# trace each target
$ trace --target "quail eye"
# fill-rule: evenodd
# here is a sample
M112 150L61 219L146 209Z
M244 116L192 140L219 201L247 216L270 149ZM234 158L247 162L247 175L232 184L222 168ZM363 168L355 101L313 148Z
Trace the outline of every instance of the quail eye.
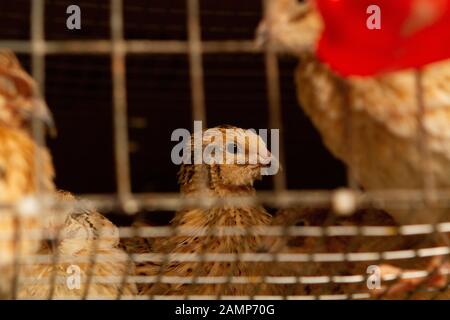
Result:
M227 152L235 154L238 152L238 148L236 144L237 143L229 143L227 146Z

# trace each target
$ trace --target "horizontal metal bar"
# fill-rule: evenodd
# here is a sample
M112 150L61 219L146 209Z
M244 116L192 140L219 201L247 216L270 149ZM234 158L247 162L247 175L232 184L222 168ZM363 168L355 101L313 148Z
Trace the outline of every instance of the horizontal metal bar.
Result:
M169 211L190 208L210 208L224 205L235 206L269 205L277 208L302 207L332 207L337 200L340 190L290 190L280 192L266 191L258 192L252 196L209 197L211 196L186 197L179 193L136 193L130 195L129 203L122 203L118 198L118 194L84 194L79 197L82 201L82 206L90 205L100 211L122 210L124 206L136 208L126 213L133 214L141 210L165 210ZM413 204L416 208L427 208L427 203L423 190L419 189L404 190L400 189L361 192L348 190L354 202L355 209L374 208L387 210L392 209L401 209L410 210ZM450 190L445 189L436 191L436 196L434 204L434 208L450 209ZM46 206L58 205L65 209L70 203L77 207L77 201L59 201L57 197L48 197L36 199L37 201ZM0 209L7 209L21 204L17 203L0 203Z
M421 257L446 256L450 254L450 249L447 247L432 247L415 250L406 250L375 252L326 253L243 253L239 254L229 253L204 253L201 255L193 253L169 253L165 254L149 252L150 253L134 253L129 256L112 256L100 253L96 254L96 263L107 262L124 262L130 259L137 263L173 261L180 262L270 262L277 261L277 263L288 262L330 262L363 261L398 260L406 260ZM18 261L22 264L53 264L52 255L48 254L43 254L32 256L20 256ZM90 261L91 256L64 256L60 255L57 260L61 263L86 263Z
M202 228L182 226L175 227L169 226L159 226L155 227L149 226L119 227L119 234L120 238L131 238L136 237L149 238L170 237L175 235L180 236L202 237L211 236L217 237L244 236L255 235L269 237L329 237L344 236L373 237L401 235L403 236L422 235L429 234L430 229L439 229L440 231L435 233L445 233L450 232L450 223L446 222L435 225L419 225L414 225L398 227L392 226L339 226L317 227L309 226L305 227L291 226L263 226L245 227L234 226L226 227ZM57 230L43 230L39 228L30 229L22 237L22 239L29 240L55 240L57 237ZM1 230L0 233L0 241L11 240L14 232ZM103 235L108 236L106 230ZM410 228L415 232L409 231Z
M333 283L338 284L351 284L362 283L367 280L367 275L331 276L234 276L230 277L226 276L200 276L196 277L192 276L130 276L126 278L126 283L141 284L165 283L170 284L197 284L201 285L212 284L255 284L259 283L287 285L288 284L308 284L321 285ZM409 279L424 278L429 276L430 272L426 270L416 270L414 271L404 271L394 274L384 274L381 279L383 281L392 281L398 279ZM92 276L92 283L101 284L122 284L123 278L119 276ZM42 277L38 279L34 277L24 276L20 279L22 284L32 283L35 284L48 284L50 277ZM57 276L55 280L55 284L66 284L67 277L63 276ZM442 275L448 275L449 271L443 271ZM79 283L85 283L87 279L83 278Z
M135 276L129 275L126 280L126 283L143 284L152 284L158 282L172 284L235 284L255 284L259 283L276 284L327 284L331 283L348 284L360 283L366 280L363 275L340 276L333 277L329 276L262 276L258 277L234 276L230 277L226 276L200 276L196 277L190 276L182 277L184 276ZM93 276L91 282L99 284L119 284L123 282L123 277L119 276ZM50 277L41 277L37 279L36 277L22 276L20 279L22 284L49 284ZM66 284L67 280L67 276L58 276L54 279L56 284ZM87 282L84 276L80 281L81 284ZM423 277L423 273L413 273L419 277ZM408 274L404 278L411 278L412 275Z
M98 40L79 40L57 41L42 41L38 49L41 54L53 55L58 54L110 54L113 49L113 41L100 39ZM123 41L124 51L129 54L187 54L189 51L189 41L165 40L143 40L127 40ZM228 53L258 53L265 50L257 46L254 40L230 40L226 41L202 41L201 52L205 54ZM7 48L16 52L30 54L36 51L36 47L33 48L31 41L23 40L0 40L0 48Z
M299 190L288 190L290 191L278 192L269 191L257 192L254 196L206 197L186 197L178 193L144 193L134 194L131 196L138 208L150 210L173 210L184 209L187 207L201 207L206 208L225 204L238 206L262 204L271 205L278 208L283 208L295 206L314 206L321 207L334 205L335 197L339 190L319 190L315 191ZM357 192L348 191L353 195L355 203L355 208L374 207L380 209L410 209L413 204L416 208L425 207L427 203L422 189L414 189L408 190L394 189L392 190ZM87 194L82 197L91 202L97 208L117 208L118 203L116 194L104 195L91 195ZM450 190L436 190L435 208L450 209Z

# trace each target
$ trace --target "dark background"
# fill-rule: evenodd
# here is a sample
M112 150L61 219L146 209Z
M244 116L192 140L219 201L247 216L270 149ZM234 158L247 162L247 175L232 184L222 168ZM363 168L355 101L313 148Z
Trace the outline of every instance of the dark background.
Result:
M48 142L54 157L58 187L77 193L110 193L116 191L115 180L112 126L112 88L109 55L53 55L46 57L46 98L57 123L59 137ZM129 118L130 154L133 192L158 192L177 191L176 173L178 169L170 160L170 151L174 144L169 138L174 128L192 128L189 67L187 54L171 55L128 55L127 60L127 83ZM268 113L264 59L263 54L211 54L203 55L208 126L230 124L245 128L268 128ZM319 136L297 104L293 76L296 61L292 58L282 57L279 62L282 97L282 103L287 182L290 189L329 189L345 184L345 169L324 147ZM46 0L46 40L109 39L109 1ZM126 0L124 10L126 39L187 40L185 0ZM202 0L201 5L202 40L251 40L261 17L261 2L257 0ZM0 39L29 39L30 0L0 0ZM72 4L80 5L82 12L82 30L66 30L66 7ZM270 178L258 185L258 189L269 189L273 185ZM20 60L29 71L29 55L19 55Z

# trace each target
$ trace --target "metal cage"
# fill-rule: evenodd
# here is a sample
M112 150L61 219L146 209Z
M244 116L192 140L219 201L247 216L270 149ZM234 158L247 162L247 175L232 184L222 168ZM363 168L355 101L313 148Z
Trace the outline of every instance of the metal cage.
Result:
M117 191L111 194L87 194L81 196L101 212L118 210L132 217L142 210L177 210L187 207L207 207L226 202L238 204L264 204L279 208L297 206L312 208L339 207L342 201L350 204L350 212L374 207L387 210L392 207L429 206L429 193L433 195L433 205L446 208L450 205L450 198L446 190L437 190L428 184L425 190L390 190L374 192L358 190L349 177L347 190L289 190L286 186L286 177L289 173L284 171L274 177L274 187L272 191L259 192L254 197L215 199L204 198L190 199L182 197L177 193L133 193L131 188L128 129L126 57L137 54L157 54L162 55L183 54L188 55L192 105L192 119L206 121L204 70L203 57L208 54L263 53L265 58L269 127L283 129L278 62L277 54L269 47L265 49L255 46L253 39L244 40L206 41L201 39L200 0L186 0L187 40L154 40L150 39L130 40L124 38L124 25L123 10L127 3L122 0L110 0L110 39L98 40L45 40L45 0L31 0L30 40L0 40L0 47L10 49L17 53L31 54L32 77L38 82L43 93L46 74L45 69L45 56L58 54L85 55L109 54L111 58L113 117L115 164ZM404 260L449 255L449 247L429 247L414 249L390 251L356 252L350 246L342 252L257 252L240 255L211 253L189 254L132 253L128 256L136 263L155 260L160 261L257 261L277 263L330 263L337 264L347 262L357 263L363 261L372 264L394 260ZM352 225L255 227L250 230L230 227L219 232L237 235L256 234L277 237L308 237L322 239L333 237L353 237L353 241L364 241L368 238L380 237L425 235L450 232L450 223L441 223L434 225L383 226ZM183 283L188 284L235 283L300 284L320 286L362 284L368 280L369 275L364 273L350 275L328 274L319 276L297 275L267 275L259 277L195 277L142 276L126 274L120 277L101 277L90 275L86 278L87 288L81 298L88 298L89 284L94 282L111 283ZM120 227L120 237L124 239L136 237L151 238L193 233L189 228L173 228L168 226ZM274 299L370 299L369 292L348 290L346 294L336 294L325 289L322 294L291 295L288 289L284 295L269 296ZM127 296L120 293L116 299L195 299L200 297L192 295L174 296ZM407 272L394 276L390 280L402 278L429 277L433 275L431 271L423 270L419 272ZM43 255L34 257L26 263L56 263L61 257L50 257ZM258 299L267 297L256 292L254 296L199 296L203 299L230 298ZM36 141L44 143L44 129L37 122L33 130ZM94 253L85 263L95 264L99 259ZM25 281L17 272L14 281ZM282 144L280 160L284 162L283 146ZM202 230L207 234L220 230ZM443 290L430 297L438 298ZM55 283L54 278L44 280ZM58 235L46 235L51 238Z

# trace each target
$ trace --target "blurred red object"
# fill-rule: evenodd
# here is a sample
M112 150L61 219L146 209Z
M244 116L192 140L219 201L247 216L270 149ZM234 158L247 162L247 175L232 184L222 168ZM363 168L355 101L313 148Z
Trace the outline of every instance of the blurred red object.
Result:
M327 64L335 71L343 76L356 75L367 76L409 68L419 68L430 63L450 58L450 0L315 0L317 7L321 13L324 20L325 28L318 45L317 52L320 59ZM381 29L368 29L367 21L371 15L367 9L373 5L379 6L381 14Z

